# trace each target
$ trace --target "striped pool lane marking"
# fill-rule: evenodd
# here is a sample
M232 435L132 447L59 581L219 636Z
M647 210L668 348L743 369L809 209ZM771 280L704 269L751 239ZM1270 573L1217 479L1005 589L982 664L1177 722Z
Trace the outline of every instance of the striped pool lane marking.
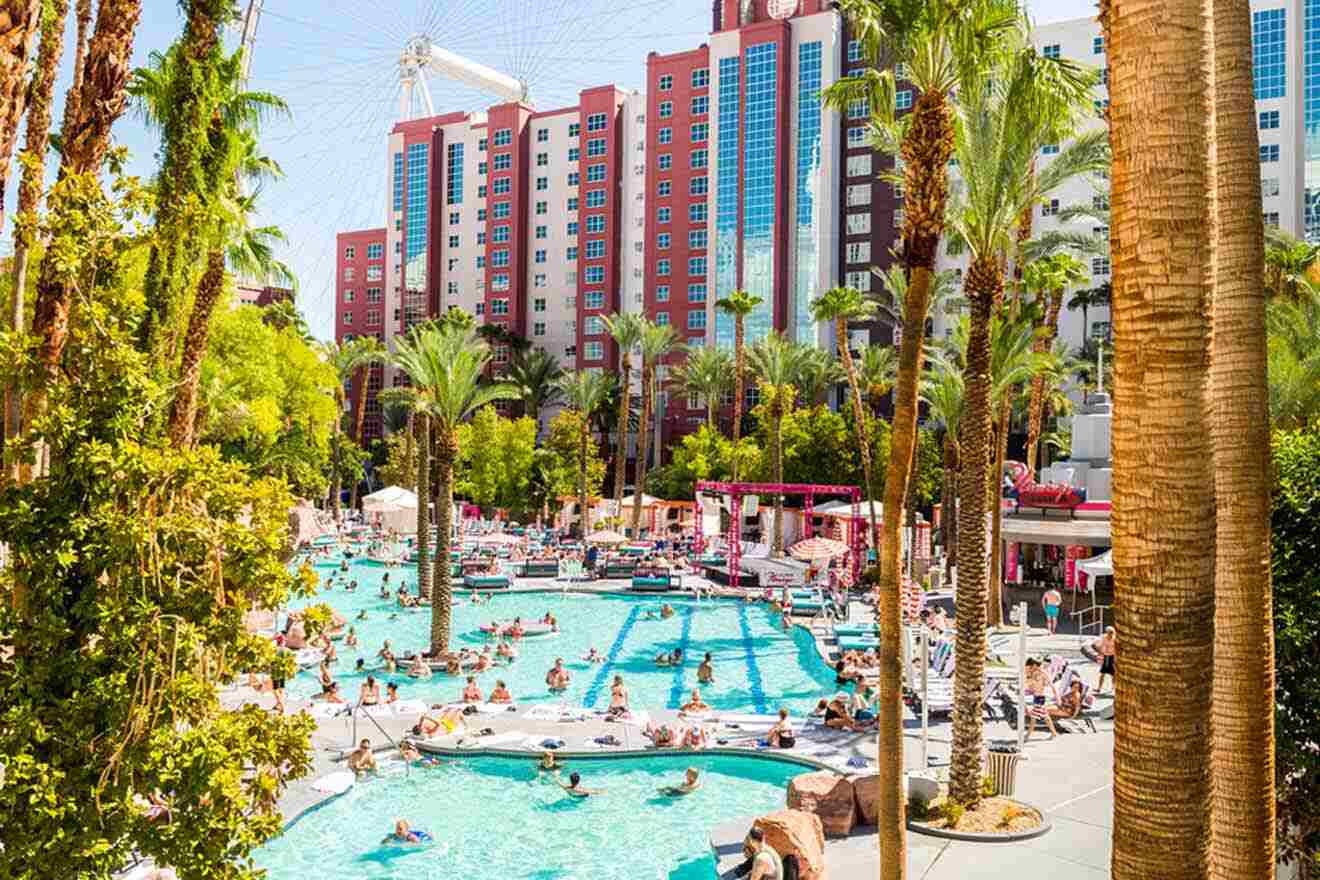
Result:
M669 709L676 709L683 705L684 677L685 665L688 660L688 651L691 637L692 619L695 610L695 606L687 606L684 610L679 646L683 653L684 663L680 664L674 668L673 678L668 705Z
M601 665L599 670L590 687L583 698L583 707L588 708L593 708L599 697L600 691L605 685L630 632L638 619L641 609L640 605L635 605L630 611L608 652L605 663Z
M739 621L750 693L757 713L762 715L767 713L767 704L760 672L756 659L750 623L748 616L748 605L744 603L739 606Z

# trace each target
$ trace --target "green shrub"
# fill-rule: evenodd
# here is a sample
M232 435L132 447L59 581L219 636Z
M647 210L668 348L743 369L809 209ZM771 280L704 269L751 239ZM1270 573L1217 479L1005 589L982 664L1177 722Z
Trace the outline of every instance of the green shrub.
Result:
M924 799L917 797L911 797L907 803L907 812L908 818L914 821L921 822L927 821L930 816L930 807L928 802Z

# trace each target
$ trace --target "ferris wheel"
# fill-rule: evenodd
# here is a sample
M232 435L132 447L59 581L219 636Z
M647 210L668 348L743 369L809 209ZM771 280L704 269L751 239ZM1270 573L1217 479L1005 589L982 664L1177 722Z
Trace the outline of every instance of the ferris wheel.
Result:
M541 110L576 105L581 89L612 83L624 89L644 90L647 53L691 50L704 41L710 29L710 0L376 0L240 0L241 22L232 39L246 47L248 89L278 94L289 105L292 118L271 120L262 131L262 147L282 167L285 177L267 187L260 200L261 221L281 227L290 241L284 257L300 280L298 303L317 335L332 336L334 305L335 233L380 226L385 218L388 134L396 122L457 111L477 112L499 103L522 100Z

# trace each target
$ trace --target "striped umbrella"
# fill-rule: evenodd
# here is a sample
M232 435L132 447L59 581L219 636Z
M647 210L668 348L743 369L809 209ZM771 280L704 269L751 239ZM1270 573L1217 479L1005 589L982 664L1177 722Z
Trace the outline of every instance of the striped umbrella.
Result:
M809 561L835 558L847 553L847 545L842 542L826 538L814 537L794 544L789 551L794 558Z

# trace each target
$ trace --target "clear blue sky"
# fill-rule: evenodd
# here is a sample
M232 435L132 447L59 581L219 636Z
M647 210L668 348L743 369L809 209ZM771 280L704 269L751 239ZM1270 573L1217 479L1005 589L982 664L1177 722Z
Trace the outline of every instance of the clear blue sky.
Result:
M385 136L399 113L394 62L408 34L425 29L454 51L527 79L535 102L548 108L572 103L579 88L613 82L625 88L643 87L647 51L670 52L700 45L709 29L711 0L266 0L254 54L252 88L277 92L289 103L293 118L272 123L262 139L266 149L283 167L287 178L262 194L263 221L279 224L291 240L284 256L300 278L299 303L317 336L329 337L332 331L334 238L336 231L382 225L384 217ZM145 64L149 52L163 50L177 37L182 24L176 0L146 0L135 46L135 64ZM134 154L131 172L147 176L155 170L157 137L130 114L117 123L114 137ZM1041 23L1094 15L1095 0L1028 0L1034 14ZM462 88L432 82L436 112L485 107L490 101ZM67 71L58 88L60 103L67 84Z

